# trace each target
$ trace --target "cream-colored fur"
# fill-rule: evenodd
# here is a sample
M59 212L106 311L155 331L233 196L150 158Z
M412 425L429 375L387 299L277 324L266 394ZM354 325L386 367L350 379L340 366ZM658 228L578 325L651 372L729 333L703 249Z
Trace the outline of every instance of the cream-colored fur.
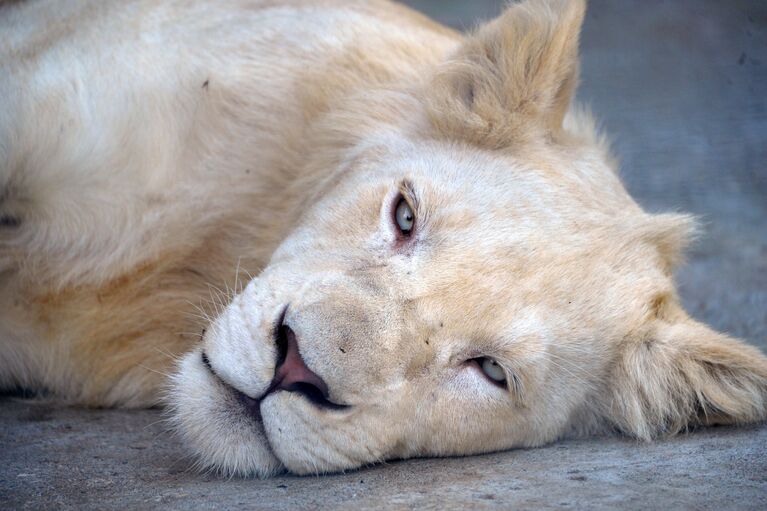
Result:
M203 465L228 473L266 475L285 469L302 474L348 469L390 458L474 453L547 443L562 437L615 430L646 440L699 424L759 422L767 412L767 360L759 351L692 321L680 307L671 272L695 227L689 216L645 214L628 196L588 115L570 103L577 80L577 44L584 7L582 0L532 0L510 6L502 16L465 37L399 6L383 1L157 1L43 0L6 4L0 14L0 386L46 390L63 400L93 406L149 406L161 401L163 386L175 425ZM348 407L336 410L315 404L300 392L277 391L261 399L273 378L279 353L274 331L283 310L306 365L328 384L328 400ZM414 207L416 228L410 238L399 235L392 213L401 196ZM504 368L506 386L494 385L475 360L491 358ZM243 406L242 394L258 401L258 413Z

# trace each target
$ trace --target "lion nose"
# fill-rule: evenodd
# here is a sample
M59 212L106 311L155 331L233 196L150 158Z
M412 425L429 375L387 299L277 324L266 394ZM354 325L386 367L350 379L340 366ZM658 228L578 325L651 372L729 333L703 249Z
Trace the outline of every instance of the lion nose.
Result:
M280 328L277 341L279 357L274 379L273 388L276 390L297 391L305 393L318 393L326 399L329 393L328 387L324 380L307 367L300 353L297 337L291 328L283 324Z

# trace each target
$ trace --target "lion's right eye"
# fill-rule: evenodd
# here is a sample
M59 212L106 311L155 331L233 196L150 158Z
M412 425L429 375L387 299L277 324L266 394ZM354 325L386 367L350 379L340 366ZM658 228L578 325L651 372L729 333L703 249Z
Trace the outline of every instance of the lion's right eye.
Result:
M405 236L409 236L414 228L415 222L415 215L411 207L405 199L405 198L401 196L395 210L395 221L400 232Z

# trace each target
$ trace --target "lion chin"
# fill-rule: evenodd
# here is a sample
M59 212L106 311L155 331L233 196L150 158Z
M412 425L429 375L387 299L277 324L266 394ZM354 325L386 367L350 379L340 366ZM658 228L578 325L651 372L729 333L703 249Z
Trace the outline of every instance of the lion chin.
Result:
M228 386L215 376L200 362L202 352L197 351L187 354L179 365L179 370L171 384L171 416L176 428L182 435L187 444L191 446L201 466L223 473L266 477L284 470L284 466L275 456L270 447L258 408L252 409Z
M687 214L648 214L630 197L619 180L616 164L588 112L572 102L578 80L578 41L585 8L584 0L528 0L512 4L497 18L464 36L390 1L236 1L134 2L41 0L0 5L0 31L11 50L0 49L0 112L0 388L44 389L66 401L88 406L142 407L163 404L200 468L238 475L315 474L353 469L389 459L470 454L546 444L561 438L615 432L647 441L699 425L764 421L767 411L767 358L757 349L694 321L681 307L672 274L697 226Z

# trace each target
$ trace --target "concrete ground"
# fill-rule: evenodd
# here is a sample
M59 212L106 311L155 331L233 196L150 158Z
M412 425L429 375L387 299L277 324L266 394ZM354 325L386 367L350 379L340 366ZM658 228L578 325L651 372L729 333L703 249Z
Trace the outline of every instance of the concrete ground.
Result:
M0 509L120 509L133 508L310 509L314 508L383 509L541 508L644 509L767 509L767 426L706 429L646 446L626 439L594 439L559 443L545 448L513 451L469 458L415 460L396 462L342 475L304 478L282 477L266 480L225 480L188 471L183 447L164 431L160 411L96 411L61 408L8 397L0 398ZM590 104L614 142L626 185L639 202L650 211L689 211L701 216L707 233L689 252L689 263L677 273L682 298L694 317L767 350L767 1L709 0L591 0L582 41L583 65L580 99ZM465 28L498 12L502 1L413 0L409 3L453 26Z
M395 462L345 474L316 477L279 477L265 480L225 479L187 471L189 463L179 442L165 433L157 411L89 411L55 408L7 400L0 404L0 440L3 462L0 471L0 509L88 509L111 510L158 508L173 510L204 509L337 509L485 509L489 508L534 509L559 508L582 509L767 509L767 427L708 429L648 445L617 438L562 442L549 447L462 458L426 459Z

